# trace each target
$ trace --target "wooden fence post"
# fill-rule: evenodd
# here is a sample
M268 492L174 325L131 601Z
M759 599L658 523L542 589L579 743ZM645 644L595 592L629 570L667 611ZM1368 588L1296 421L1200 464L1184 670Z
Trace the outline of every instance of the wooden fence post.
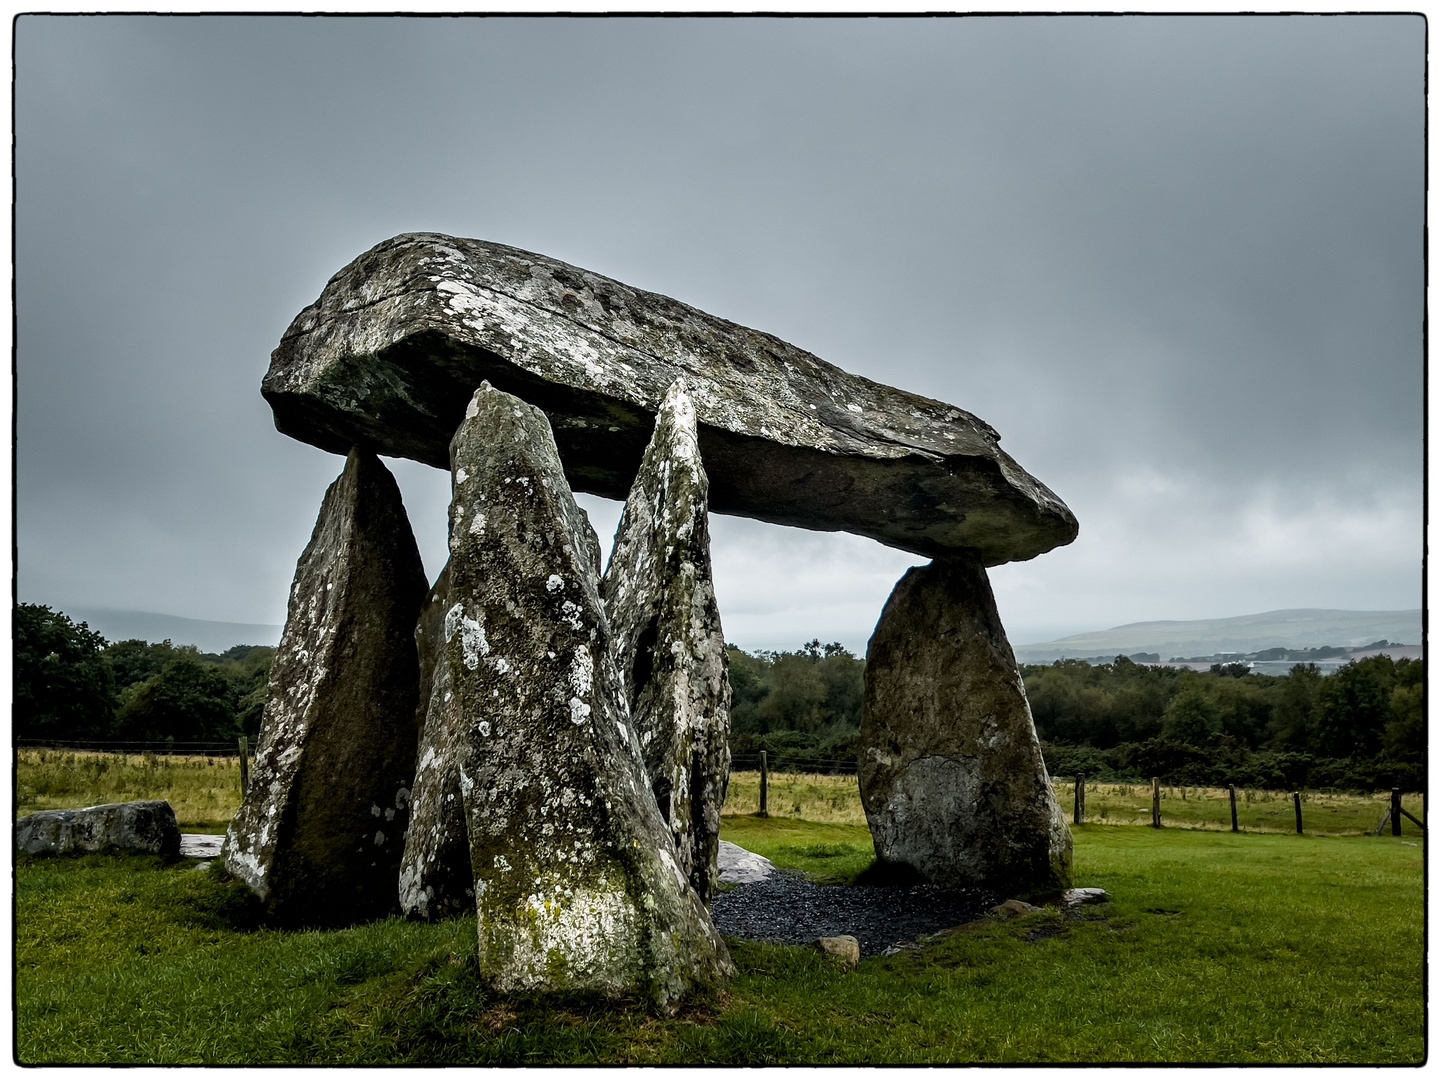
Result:
M1160 787L1160 782L1158 777L1152 777L1152 827L1161 828Z
M1294 805L1296 828L1297 835L1303 835L1303 823L1300 793L1297 791L1292 793Z
M1239 833L1236 791L1234 785L1229 785L1229 792L1230 811L1232 828L1232 832Z
M1085 815L1085 779L1084 774L1078 774L1075 781L1075 799L1073 820L1076 825L1083 824Z
M1398 837L1402 835L1401 828L1401 819L1402 809L1400 788L1392 788L1391 799L1391 812L1390 817L1391 821L1392 835Z
M248 794L249 774L248 747L248 738L242 734L239 738L240 772L240 782L242 798Z
M759 816L768 816L768 754L763 749L760 753L760 775Z

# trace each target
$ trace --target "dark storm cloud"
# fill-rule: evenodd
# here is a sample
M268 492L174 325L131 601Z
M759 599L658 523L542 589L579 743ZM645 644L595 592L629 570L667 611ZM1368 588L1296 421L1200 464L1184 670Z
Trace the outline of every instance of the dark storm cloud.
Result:
M1424 24L1417 18L1087 18L862 20L25 18L17 23L18 532L22 599L278 622L292 566L339 460L276 435L256 387L282 330L336 269L382 238L416 228L478 236L544 252L778 334L852 371L966 406L997 426L1009 451L1075 508L1083 531L1074 547L994 575L1016 638L1145 618L1219 616L1283 606L1414 607L1420 555ZM730 636L780 646L813 609L813 634L859 645L905 556L838 536L786 541L752 523L720 521L715 532ZM444 478L400 470L430 562L443 558ZM775 573L786 552L803 552L806 570Z

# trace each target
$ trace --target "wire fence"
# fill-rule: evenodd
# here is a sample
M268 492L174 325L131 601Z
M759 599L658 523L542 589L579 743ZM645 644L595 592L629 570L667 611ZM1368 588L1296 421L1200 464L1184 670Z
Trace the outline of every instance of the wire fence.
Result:
M830 775L855 775L858 771L858 758L838 758L808 754L803 751L783 751L768 752L767 768L770 773L810 773ZM760 752L732 754L731 771L759 771L761 767Z
M127 741L80 739L44 739L22 738L14 740L16 749L37 749L124 754L142 754L229 757L239 757L238 742L214 741L179 741L175 740Z

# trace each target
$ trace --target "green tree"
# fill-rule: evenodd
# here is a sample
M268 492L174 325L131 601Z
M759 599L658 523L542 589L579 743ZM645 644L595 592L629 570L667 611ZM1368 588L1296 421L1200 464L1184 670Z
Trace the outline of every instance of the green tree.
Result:
M1391 695L1391 717L1387 723L1383 742L1385 752L1395 760L1418 763L1424 760L1425 742L1423 662L1403 659L1395 664L1396 683Z
M238 702L232 682L220 667L189 656L183 656L168 663L160 673L126 689L117 716L117 730L121 738L150 741L196 741L227 740L238 735L235 716Z
M1370 757L1380 750L1391 715L1391 698L1395 684L1395 665L1388 655L1381 654L1345 665L1326 679L1320 698L1316 724L1315 739L1317 752L1325 756L1340 758L1355 756Z
M1268 748L1279 751L1308 752L1315 746L1315 718L1324 678L1317 666L1311 662L1293 665L1287 678L1279 679L1265 744Z
M1166 710L1162 727L1163 734L1168 739L1192 746L1204 746L1221 732L1218 711L1210 698L1199 685L1192 685L1181 692L1172 700Z
M18 604L14 613L15 736L22 738L92 738L106 734L112 724L116 698L113 673L104 656L105 639L82 622L78 626L63 614L43 605Z
M199 659L201 655L194 646L176 646L168 639L158 643L153 643L138 639L127 639L111 644L105 651L106 657L115 673L116 686L121 690L136 683L144 681L160 673L168 663L183 656Z

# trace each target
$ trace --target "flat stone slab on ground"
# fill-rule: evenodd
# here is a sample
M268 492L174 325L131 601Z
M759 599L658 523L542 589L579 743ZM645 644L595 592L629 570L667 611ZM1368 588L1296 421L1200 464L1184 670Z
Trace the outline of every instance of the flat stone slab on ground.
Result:
M182 856L200 859L211 859L219 857L224 839L224 835L208 834L182 834L180 838L180 845L179 852Z
M719 875L722 883L733 884L751 884L764 881L776 872L774 864L764 857L724 840L720 840L718 860Z
M179 854L180 834L174 811L163 799L122 803L106 804L83 808L41 811L17 821L15 831L16 849L29 854L59 854L112 852L123 853Z

